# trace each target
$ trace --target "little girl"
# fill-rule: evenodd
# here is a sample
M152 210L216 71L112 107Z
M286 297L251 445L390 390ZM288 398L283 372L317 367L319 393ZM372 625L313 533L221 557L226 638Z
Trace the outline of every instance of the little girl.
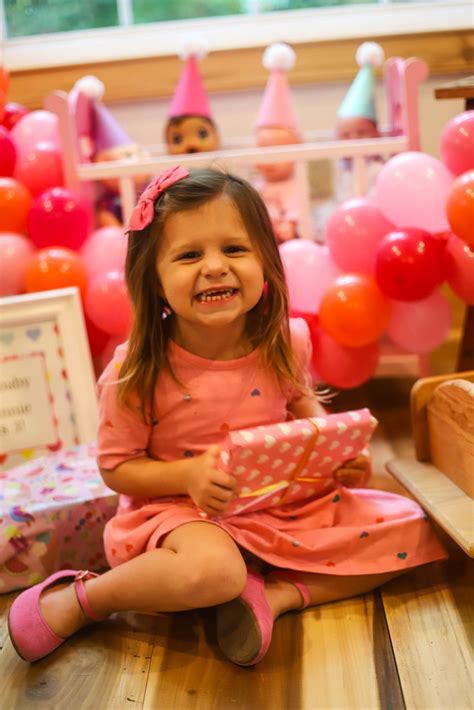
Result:
M9 634L19 654L30 662L46 656L82 626L119 611L168 612L216 605L218 644L225 657L240 665L254 665L264 656L270 644L274 619L288 611L364 593L412 567L446 557L418 504L406 498L377 490L345 488L335 480L327 496L242 515L223 515L238 491L235 478L218 467L219 446L228 431L320 414L319 402L309 386L310 339L305 321L288 321L284 273L267 212L257 192L241 178L209 169L190 172L178 167L161 174L145 189L132 215L125 275L135 314L129 342L119 347L101 379L98 461L105 483L121 494L118 513L105 528L105 548L111 570L100 576L85 571L63 570L17 596L9 613Z

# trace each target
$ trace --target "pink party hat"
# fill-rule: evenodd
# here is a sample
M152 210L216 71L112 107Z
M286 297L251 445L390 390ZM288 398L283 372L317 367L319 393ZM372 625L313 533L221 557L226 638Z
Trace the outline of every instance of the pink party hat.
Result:
M256 121L256 128L271 127L287 128L295 132L300 133L288 85L286 74L294 65L296 58L295 52L289 45L282 43L276 43L267 47L263 55L262 63L271 73L268 79Z
M90 104L90 126L91 138L94 144L94 152L97 153L116 147L134 144L134 142L122 127L102 101L104 90L104 84L97 77L88 75L83 77L77 81L73 89L74 92L80 92L89 98Z
M178 83L168 114L170 118L181 116L199 116L212 119L207 93L202 82L198 66L198 60L204 57L207 51L201 39L195 35L184 38L182 42L179 57L185 61L185 65Z

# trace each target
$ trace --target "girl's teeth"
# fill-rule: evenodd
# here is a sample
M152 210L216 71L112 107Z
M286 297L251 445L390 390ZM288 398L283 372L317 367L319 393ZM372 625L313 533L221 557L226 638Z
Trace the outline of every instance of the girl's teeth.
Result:
M217 293L209 293L199 295L199 300L204 301L217 301L231 296L233 291L232 289L225 291L221 291Z

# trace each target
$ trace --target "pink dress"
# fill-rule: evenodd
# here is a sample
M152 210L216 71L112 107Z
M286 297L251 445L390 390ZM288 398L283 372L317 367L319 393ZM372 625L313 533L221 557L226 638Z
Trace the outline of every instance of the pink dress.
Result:
M239 546L274 566L308 572L341 575L361 575L401 570L446 557L446 553L436 537L426 516L415 502L402 496L371 489L347 489L335 483L326 495L303 504L297 503L256 512L207 520L226 530ZM165 462L201 454L210 444L222 442L226 431L288 420L287 404L298 395L292 390L283 391L273 375L259 366L258 351L236 360L224 361L207 360L192 354L172 343L170 347L170 360L179 380L188 386L186 390L178 386L167 373L160 373L156 391L156 418L151 426L143 424L138 404L134 410L117 408L115 380L127 345L118 346L114 357L100 379L100 419L98 439L98 463L102 468L112 469L125 460L147 455ZM106 526L104 539L106 555L110 565L115 566L159 545L164 536L181 524L204 520L188 496L151 499L137 499L121 495L118 513ZM309 366L311 346L306 322L300 319L291 320L292 343L302 367Z

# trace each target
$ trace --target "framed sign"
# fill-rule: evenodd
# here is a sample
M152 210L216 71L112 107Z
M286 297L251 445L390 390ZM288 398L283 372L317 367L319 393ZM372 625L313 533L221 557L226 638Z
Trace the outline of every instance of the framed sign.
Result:
M28 460L64 447L91 441L96 437L97 415L96 384L79 293L76 287L58 290L0 298L0 469L5 470Z

